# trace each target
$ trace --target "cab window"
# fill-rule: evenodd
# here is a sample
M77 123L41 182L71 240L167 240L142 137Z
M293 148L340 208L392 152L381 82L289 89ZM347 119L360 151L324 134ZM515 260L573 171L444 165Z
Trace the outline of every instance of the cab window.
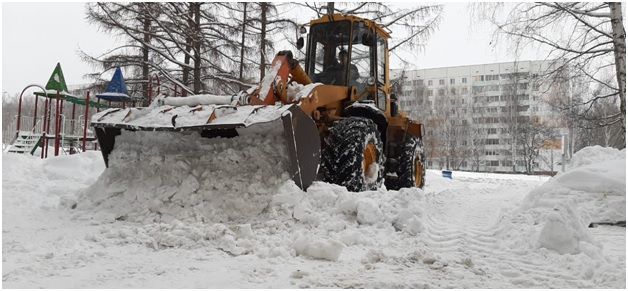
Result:
M386 83L386 40L378 36L377 41L377 77L376 81L377 87L377 107L383 110L386 110L386 95L384 92L384 86Z
M348 54L351 23L347 20L314 25L310 31L309 63L305 65L308 75L312 77L313 81L331 85L341 85L345 82L344 77L345 75L338 57L339 55Z
M362 92L366 89L369 78L374 77L374 70L373 61L375 57L375 52L373 48L373 32L362 22L356 22L354 26L352 37L351 60L351 64L349 68L349 86L356 86L358 92Z

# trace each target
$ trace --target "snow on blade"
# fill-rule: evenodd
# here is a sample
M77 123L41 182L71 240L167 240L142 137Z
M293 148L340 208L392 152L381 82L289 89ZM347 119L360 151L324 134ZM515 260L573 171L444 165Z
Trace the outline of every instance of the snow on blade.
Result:
M268 106L258 105L233 106L229 105L200 105L192 107L187 105L179 106L162 105L158 106L143 108L111 109L99 112L92 117L92 124L113 125L133 127L156 128L167 128L171 129L209 125L241 125L246 127L258 123L270 122L280 118L281 113L289 109L291 105ZM216 119L209 119L213 116Z
M303 85L295 82L291 82L293 83L289 83L287 89L287 93L288 99L294 101L298 101L304 98L309 97L315 88L324 84L320 83L312 83L307 85Z
M183 106L189 106L193 107L199 105L226 105L231 104L233 100L233 96L225 95L220 95L205 94L201 95L196 95L184 97L167 97L160 100L160 105Z

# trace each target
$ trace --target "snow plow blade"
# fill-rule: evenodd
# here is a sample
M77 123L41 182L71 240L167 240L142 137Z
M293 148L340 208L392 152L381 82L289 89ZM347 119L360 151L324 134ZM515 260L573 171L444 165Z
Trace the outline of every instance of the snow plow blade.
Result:
M250 132L269 131L283 131L282 138L278 138L277 142L283 142L286 147L276 147L284 151L288 162L286 170L291 178L301 189L307 189L316 178L320 159L320 142L319 133L314 121L295 104L286 105L246 105L242 106L222 105L174 106L156 106L140 108L115 108L103 111L92 117L91 124L94 128L106 167L109 167L110 156L116 149L116 139L123 131L138 132L136 131L185 132L195 131L199 133L198 138L237 138Z

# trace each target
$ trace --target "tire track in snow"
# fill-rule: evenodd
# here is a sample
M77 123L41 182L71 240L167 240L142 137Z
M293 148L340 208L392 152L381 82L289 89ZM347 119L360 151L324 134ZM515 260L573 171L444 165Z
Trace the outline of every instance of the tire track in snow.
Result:
M521 200L532 187L533 183L524 183L524 191L513 191L513 183L501 181L500 186L474 190L471 197L463 192L468 191L467 180L460 185L448 189L432 191L426 194L426 214L423 218L425 229L421 239L431 251L447 256L462 258L466 257L471 258L476 266L481 269L490 270L486 273L498 275L503 277L496 281L508 282L514 286L531 287L547 287L572 286L586 287L590 286L590 282L583 280L579 277L563 270L551 262L544 263L539 254L518 254L514 251L501 244L498 235L508 230L508 224L500 223L497 208L490 212L485 212L495 203L491 203L485 199L503 199L498 192L510 193L504 198ZM466 213L462 218L458 213ZM534 255L538 258L529 258Z

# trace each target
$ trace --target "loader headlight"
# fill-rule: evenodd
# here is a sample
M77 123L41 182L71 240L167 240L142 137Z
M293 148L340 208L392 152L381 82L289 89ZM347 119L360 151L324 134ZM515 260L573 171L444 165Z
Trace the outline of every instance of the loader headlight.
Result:
M305 26L301 26L299 30L300 35L301 34L306 34L307 32L307 28L306 30Z
M371 78L370 76L367 80L367 85L370 86L376 85L375 84L375 78L371 76Z

